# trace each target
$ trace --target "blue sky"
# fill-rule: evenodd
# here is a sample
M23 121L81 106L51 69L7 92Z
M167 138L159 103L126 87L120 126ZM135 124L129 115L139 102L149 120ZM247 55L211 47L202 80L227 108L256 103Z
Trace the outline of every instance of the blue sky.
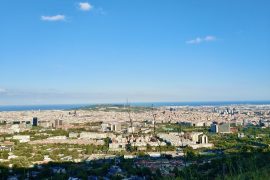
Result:
M133 102L156 101L217 101L246 100L270 100L270 1L266 0L166 0L97 0L85 1L63 0L44 0L40 1L32 0L1 0L0 5L0 105L25 104L59 104L82 103L123 102L128 98Z

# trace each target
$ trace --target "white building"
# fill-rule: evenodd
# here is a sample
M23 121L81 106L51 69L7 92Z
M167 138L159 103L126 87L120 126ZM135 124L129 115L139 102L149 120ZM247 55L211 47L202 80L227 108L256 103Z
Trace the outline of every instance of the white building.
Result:
M182 139L181 137L174 133L167 133L169 134L165 133L161 133L157 135L159 136L158 137L162 139L166 142L169 143L174 146L181 146L183 144Z
M124 151L126 147L127 143L123 142L112 142L114 143L110 143L109 146L109 150L112 151Z
M56 136L47 138L49 140L66 140L68 138L65 136Z
M19 140L20 143L25 143L30 141L30 135L17 135L13 136L14 141L15 140Z
M107 132L110 131L110 125L107 123L102 123L101 125L101 129L103 132Z
M133 133L137 132L137 128L135 127L128 127L128 133Z
M112 137L114 135L107 133L103 133L87 132L84 132L80 133L80 139L104 139L108 137Z
M79 137L79 133L71 132L69 134L69 138L78 138Z
M111 126L111 131L117 132L121 132L122 128L121 125L122 127L121 123L112 123Z

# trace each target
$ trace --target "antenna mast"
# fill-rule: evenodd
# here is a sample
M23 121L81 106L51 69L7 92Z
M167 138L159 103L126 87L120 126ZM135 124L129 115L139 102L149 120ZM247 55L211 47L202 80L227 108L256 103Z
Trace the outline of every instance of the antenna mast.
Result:
M129 118L130 122L130 126L132 131L132 136L134 132L133 131L133 121L131 117L131 112L130 105L128 99L127 99L128 113Z
M153 118L154 132L154 137L156 137L156 118L157 114L155 113L154 112L154 106L152 103L152 114Z

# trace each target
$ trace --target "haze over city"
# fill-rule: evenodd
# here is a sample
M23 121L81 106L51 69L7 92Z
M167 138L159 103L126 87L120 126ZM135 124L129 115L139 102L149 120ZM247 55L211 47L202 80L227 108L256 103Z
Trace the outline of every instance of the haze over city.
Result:
M270 100L270 67L270 22L269 1L265 0L258 1L234 0L223 1L207 0L202 1L194 0L185 1L173 0L169 2L162 0L138 0L134 1L118 0L114 1L96 0L82 2L73 0L38 1L30 0L23 1L19 0L10 1L2 0L0 4L0 105L49 104L105 103L118 102L125 102L128 97L131 102L194 101L229 101Z

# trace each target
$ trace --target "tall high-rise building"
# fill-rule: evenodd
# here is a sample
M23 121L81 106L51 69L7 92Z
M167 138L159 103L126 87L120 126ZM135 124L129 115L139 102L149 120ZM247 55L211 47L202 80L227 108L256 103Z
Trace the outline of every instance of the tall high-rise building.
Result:
M64 126L63 125L63 120L56 119L55 122L54 127L57 128Z
M57 119L56 118L54 126L55 128L59 127L59 120Z
M63 120L59 120L58 123L59 121L59 126L62 126L63 124Z
M38 119L39 118L35 117L33 119L33 124L31 125L35 126L38 126Z

